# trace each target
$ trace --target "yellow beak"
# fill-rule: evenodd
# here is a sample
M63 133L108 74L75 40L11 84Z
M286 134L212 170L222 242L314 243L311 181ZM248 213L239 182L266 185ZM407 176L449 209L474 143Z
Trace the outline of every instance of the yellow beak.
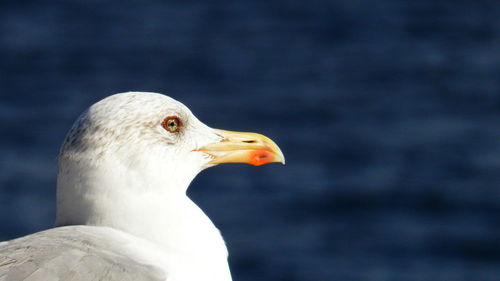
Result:
M214 158L208 163L212 164L229 163L245 163L257 166L274 162L279 162L285 165L285 158L279 147L269 138L260 134L245 132L237 132L221 130L214 130L224 138L221 141L209 144L195 150L196 151L204 152Z

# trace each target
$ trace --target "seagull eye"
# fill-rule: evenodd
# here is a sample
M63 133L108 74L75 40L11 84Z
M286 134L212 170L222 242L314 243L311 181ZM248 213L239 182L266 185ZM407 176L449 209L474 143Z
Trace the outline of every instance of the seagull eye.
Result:
M166 130L172 133L176 133L177 132L181 129L182 125L182 124L180 120L177 116L170 116L166 118L165 118L162 123L162 127Z

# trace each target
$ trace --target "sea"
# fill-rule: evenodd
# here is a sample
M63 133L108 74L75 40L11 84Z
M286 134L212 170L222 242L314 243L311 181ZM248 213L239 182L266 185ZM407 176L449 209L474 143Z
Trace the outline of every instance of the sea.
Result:
M274 280L285 281L500 281L500 7L498 1L438 0L404 1L399 0L263 1L121 1L0 1L0 242L54 226L58 150L64 136L78 115L93 103L109 95L127 91L161 92L185 103L200 120L214 128L263 133L279 144L286 158L286 165L275 164L256 167L242 164L222 165L203 171L191 184L188 194L207 213L225 238L234 281Z

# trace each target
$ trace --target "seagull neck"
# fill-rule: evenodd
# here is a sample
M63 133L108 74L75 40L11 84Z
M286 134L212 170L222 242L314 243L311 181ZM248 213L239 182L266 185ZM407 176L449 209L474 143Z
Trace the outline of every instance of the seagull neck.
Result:
M150 175L142 173L133 173L130 169L121 171L117 166L112 167L112 172L104 166L97 169L84 169L76 162L66 161L60 168L58 179L58 190L57 225L70 225L79 224L111 227L151 241L167 251L189 256L203 257L205 255L213 258L214 253L226 262L227 252L224 242L218 230L200 208L188 198L185 192L189 184L194 176L177 177L175 182L169 181L165 175L155 178ZM81 173L82 169L87 173Z

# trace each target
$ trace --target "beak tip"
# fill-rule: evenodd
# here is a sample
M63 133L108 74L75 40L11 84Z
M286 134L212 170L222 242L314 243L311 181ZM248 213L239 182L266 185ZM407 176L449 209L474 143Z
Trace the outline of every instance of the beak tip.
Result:
M285 161L286 162L284 157L281 153L281 155L279 155L275 162L282 163L280 164L285 165Z
M285 165L285 158L283 153L279 147L276 144L272 143L274 144L274 148L277 158L275 162L278 162L284 165Z

